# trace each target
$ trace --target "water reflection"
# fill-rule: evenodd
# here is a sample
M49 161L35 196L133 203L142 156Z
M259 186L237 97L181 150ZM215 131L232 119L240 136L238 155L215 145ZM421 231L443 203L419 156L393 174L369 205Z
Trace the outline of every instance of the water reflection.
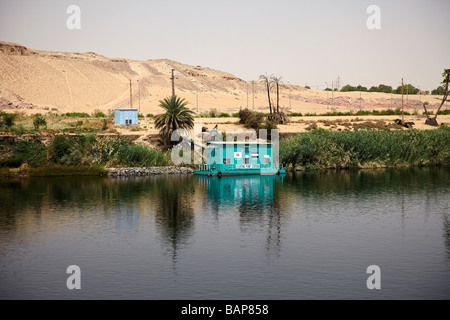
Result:
M167 250L170 251L174 265L177 261L177 251L181 248L186 245L194 230L194 211L193 204L195 193L195 180L190 177L180 177L177 179L172 179L160 178L155 180L153 199L154 199L156 212L155 221Z
M218 220L227 215L237 214L241 233L264 233L268 257L278 257L282 248L284 228L289 224L290 215L294 212L298 215L308 212L309 205L314 204L320 209L315 213L319 218L321 204L330 201L346 201L350 206L371 200L374 206L387 204L376 202L391 199L385 210L398 210L403 229L408 216L411 200L423 199L425 218L434 202L443 201L442 194L449 191L450 170L443 168L414 169L320 172L299 173L280 177L276 176L232 177L215 178L186 176L162 176L138 178L43 178L0 181L0 230L12 232L20 228L31 229L32 225L44 220L53 220L55 213L68 219L80 219L91 214L106 221L113 218L115 229L120 232L138 233L142 221L151 216L164 248L176 263L179 251L188 246L195 231L195 222L202 211ZM444 243L450 253L450 232L448 212L448 200L445 200L442 219Z
M163 176L128 178L43 178L0 181L0 297L25 298L61 294L65 297L69 294L61 281L61 271L74 261L90 268L85 274L93 276L85 284L92 284L90 290L83 291L87 298L135 297L140 298L182 298L191 295L196 298L283 298L328 297L355 297L371 298L371 292L361 291L366 279L355 279L362 269L362 278L368 263L381 263L388 271L383 277L391 287L382 292L383 298L449 297L450 221L449 212L450 170L442 168L367 171L347 171L287 174L284 178L275 176L213 178L190 176ZM117 287L111 288L111 275L118 275L114 283ZM42 290L43 281L49 290Z
M282 232L282 226L290 213L283 210L282 204L283 200L282 189L285 178L284 176L241 176L239 177L226 177L220 178L197 177L201 189L206 195L206 202L210 205L212 214L218 219L221 213L228 213L235 211L239 214L239 221L241 229L241 233L252 232L262 232L266 233L266 248L269 256L279 256L281 246Z

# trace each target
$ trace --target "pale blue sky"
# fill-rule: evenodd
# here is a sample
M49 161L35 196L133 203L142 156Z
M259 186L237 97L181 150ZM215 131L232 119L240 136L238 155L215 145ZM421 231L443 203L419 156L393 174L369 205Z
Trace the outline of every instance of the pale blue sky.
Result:
M110 57L128 58L141 60L165 58L192 65L199 65L229 72L246 80L257 79L259 75L265 73L281 75L286 82L322 88L340 75L342 85L346 84L371 86L382 83L396 87L401 84L401 77L424 90L432 90L440 84L442 69L450 67L450 18L450 0L444 0L325 0L319 1L281 0L276 1L258 0L169 0L131 1L105 0L0 0L0 40L14 42L36 49L58 51L83 52L91 51ZM71 3L81 7L81 30L69 30L66 26L67 15L66 10ZM369 5L378 5L381 10L381 30L369 30L365 24L369 16L365 11Z

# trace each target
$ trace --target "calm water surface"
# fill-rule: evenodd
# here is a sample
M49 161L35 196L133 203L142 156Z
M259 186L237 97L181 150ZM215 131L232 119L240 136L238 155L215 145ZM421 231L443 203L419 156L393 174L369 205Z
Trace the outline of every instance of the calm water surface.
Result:
M438 168L376 171L311 173L291 175L284 177L228 177L220 179L191 176L162 176L139 178L41 178L0 182L0 299L294 299L450 299L450 170ZM366 288L367 268L370 264L381 267L381 290L370 290ZM81 269L81 290L67 290L68 265L78 265Z

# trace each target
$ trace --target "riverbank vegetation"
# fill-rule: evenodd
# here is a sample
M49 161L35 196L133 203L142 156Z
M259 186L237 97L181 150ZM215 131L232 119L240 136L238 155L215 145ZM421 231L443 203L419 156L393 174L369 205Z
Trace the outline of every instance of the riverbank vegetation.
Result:
M141 167L166 166L170 164L169 154L137 144L127 139L118 137L98 138L94 135L73 136L63 135L56 135L47 146L37 140L30 141L26 140L20 140L16 142L3 142L0 146L0 167L7 168L18 168L32 176L73 175L99 175L108 167ZM4 168L2 176L10 174Z
M362 130L351 132L332 132L320 129L290 137L280 141L280 162L293 169L339 169L362 168L406 166L450 166L450 128L442 127L436 130L381 131L369 130Z

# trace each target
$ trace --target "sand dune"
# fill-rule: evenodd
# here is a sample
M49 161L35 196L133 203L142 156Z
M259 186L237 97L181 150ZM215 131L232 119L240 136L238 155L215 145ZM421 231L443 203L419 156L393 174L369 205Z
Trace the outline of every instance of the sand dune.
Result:
M171 70L175 68L175 79L176 94L188 100L192 110L197 111L197 91L199 113L214 108L223 112L234 112L248 106L257 110L268 112L267 95L264 84L258 81L247 82L228 73L200 66L191 66L168 60L155 60L139 61L105 57L92 52L76 53L52 52L33 50L17 44L0 42L0 109L8 109L30 113L51 111L56 112L91 112L95 109L106 111L120 107L130 107L130 78L132 85L132 106L136 108L140 105L140 113L158 113L162 111L158 106L161 99L171 95ZM401 107L401 97L394 96L391 104L391 95L379 93L363 93L361 101L359 92L344 93L336 92L332 93L318 90L308 90L300 86L281 84L280 105L287 109L291 106L291 111L304 113L309 112L343 111L363 109L368 110ZM404 100L406 109L422 109L420 102L429 101L432 110L438 107L440 97L428 96L410 96ZM271 98L276 101L274 89Z

